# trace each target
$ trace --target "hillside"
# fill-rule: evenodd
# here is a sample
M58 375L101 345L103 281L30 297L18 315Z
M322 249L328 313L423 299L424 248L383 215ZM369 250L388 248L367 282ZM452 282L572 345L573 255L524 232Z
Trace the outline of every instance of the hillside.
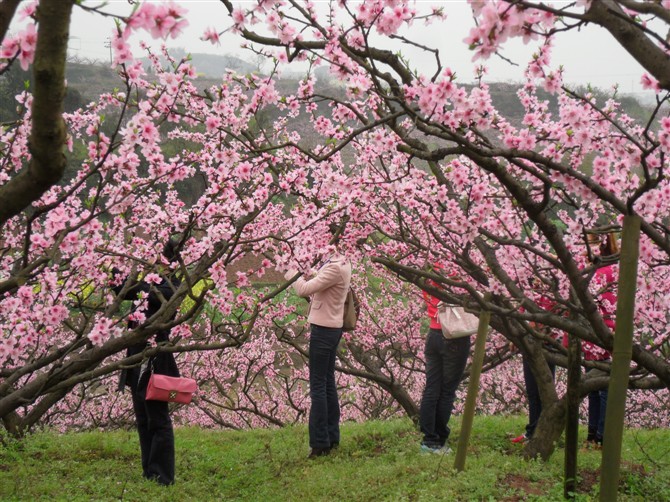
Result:
M254 72L258 70L259 63L251 63L234 56L226 54L218 55L199 53L190 53L190 62L200 75L208 79L220 79L221 75L230 70L243 74ZM187 56L188 53L182 49L175 49L170 51L171 56L178 60Z
M68 94L66 100L66 110L71 111L95 99L104 92L120 87L120 81L115 71L106 64L94 64L72 61L67 64L66 75L68 83ZM222 74L229 70L244 74L258 71L263 65L261 61L245 61L235 56L204 54L195 53L190 55L192 64L200 75L195 84L202 88L218 84ZM10 71L0 77L0 122L10 121L15 115L15 103L13 97L24 89L25 82L29 81L32 75L23 71L15 64ZM489 83L494 106L509 120L514 124L520 124L523 114L523 109L517 96L521 84L505 82ZM618 99L627 113L641 121L647 121L650 107L641 103L633 96L620 95ZM345 99L342 86L334 87L327 71L320 69L317 73L317 90L332 92L339 98ZM280 81L278 86L281 92L290 93L297 89L298 74L288 73L286 78ZM551 112L556 112L556 101L554 96L541 92L540 97L548 100ZM593 93L601 105L608 97L605 91L594 88ZM176 49L170 53L177 60L186 56L186 50ZM577 89L581 93L585 93L587 89Z

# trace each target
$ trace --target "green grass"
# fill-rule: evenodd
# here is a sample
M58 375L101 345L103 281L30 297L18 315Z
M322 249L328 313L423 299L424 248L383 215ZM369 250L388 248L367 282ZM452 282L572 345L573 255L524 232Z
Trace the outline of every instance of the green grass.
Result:
M408 420L343 424L341 447L328 457L308 460L307 433L305 425L276 430L224 431L183 428L176 429L177 471L176 485L166 488L144 480L141 475L137 438L134 431L67 433L39 432L19 441L4 438L4 445L0 447L0 501L51 500L205 501L209 500L292 501L348 500L353 501L415 501L430 500L479 501L562 500L563 449L559 447L548 463L522 460L520 447L510 444L509 437L523 429L524 417L476 417L470 451L464 473L453 471L454 455L443 456L419 454L420 435ZM629 430L625 432L620 500L659 501L670 500L670 430ZM582 501L597 500L600 451L581 451L579 488L576 499ZM456 443L459 427L458 416L453 419L452 448Z

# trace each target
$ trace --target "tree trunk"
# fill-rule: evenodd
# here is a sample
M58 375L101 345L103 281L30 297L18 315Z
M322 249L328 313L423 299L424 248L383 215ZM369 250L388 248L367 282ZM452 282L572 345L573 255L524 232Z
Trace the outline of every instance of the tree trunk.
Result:
M349 344L348 346L353 358L365 367L365 371L352 368L341 364L335 366L338 372L355 376L374 382L390 394L403 409L414 423L418 423L419 413L419 407L404 387L390 378L381 371L379 362L374 360L366 354L362 348L356 344Z
M560 437L565 427L565 415L566 411L565 398L559 399L556 389L553 375L544 356L541 343L532 339L524 343L525 355L535 377L542 405L542 411L536 428L531 439L527 442L523 452L525 458L534 458L539 457L545 460L549 459L555 448L556 443Z
M3 41L8 30L17 8L21 0L5 0L0 2L0 43Z
M527 442L523 452L524 458L529 459L540 458L545 461L549 459L553 453L555 446L563 432L565 426L566 410L566 403L565 399L561 399L547 404L543 401L543 406L539 421L532 438Z
M29 143L32 158L28 167L23 169L0 188L0 229L7 220L21 212L34 201L40 198L43 193L60 180L66 167L66 158L63 152L66 138L66 128L62 117L65 92L65 66L69 36L69 29L73 0L41 0L38 9L38 36L33 67L34 82L32 112L32 127Z
M17 412L13 411L13 412L7 414L2 417L2 422L5 429L8 433L10 435L17 438L22 436L24 432L21 427L21 417Z
M630 21L628 15L619 4L625 2L617 2L610 0L598 0L591 3L586 15L587 20L605 28L620 45L646 70L657 79L663 89L670 89L670 59L664 49L638 25Z

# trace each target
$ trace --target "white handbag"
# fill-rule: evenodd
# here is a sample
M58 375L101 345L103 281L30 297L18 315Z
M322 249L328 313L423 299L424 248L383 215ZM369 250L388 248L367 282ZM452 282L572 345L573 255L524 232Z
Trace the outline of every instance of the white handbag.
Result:
M437 317L440 324L442 332L445 338L450 339L458 338L466 336L470 336L477 333L479 322L478 317L465 311L463 307L448 305L441 302L437 306Z

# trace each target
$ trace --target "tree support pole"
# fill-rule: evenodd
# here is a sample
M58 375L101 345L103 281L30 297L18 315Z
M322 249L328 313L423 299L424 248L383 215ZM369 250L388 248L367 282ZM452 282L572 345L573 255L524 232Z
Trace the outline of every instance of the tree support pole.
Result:
M479 388L479 382L485 354L486 342L486 338L489 330L490 312L486 311L481 311L479 318L478 332L476 336L475 347L471 368L467 395L464 409L454 465L455 469L460 472L464 470L468 444L473 422L476 406ZM490 299L490 293L486 293L484 297L485 302Z
M579 338L569 335L568 354L567 387L566 440L564 458L564 499L575 499L577 467L578 435L579 421L579 407L580 403L579 386L581 375L581 344Z
M616 324L612 355L611 376L609 385L601 466L600 495L599 500L603 502L616 501L619 481L621 449L630 366L632 351L635 299L637 284L637 275L641 218L636 215L625 215L623 221L623 226L616 314Z

